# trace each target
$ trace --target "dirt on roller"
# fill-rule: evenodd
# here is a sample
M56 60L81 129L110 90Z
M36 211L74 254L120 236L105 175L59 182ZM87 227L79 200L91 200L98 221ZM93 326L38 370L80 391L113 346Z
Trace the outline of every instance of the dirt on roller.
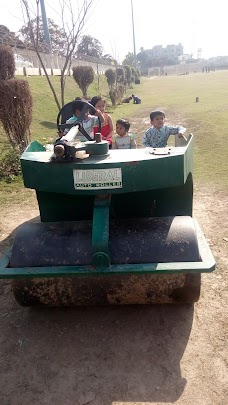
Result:
M195 192L194 216L198 220L215 256L217 263L216 273L202 275L202 289L200 301L194 305L157 305L151 306L50 309L31 309L19 307L13 298L10 281L0 281L0 405L7 405L89 405L162 405L174 403L178 405L226 405L228 396L228 356L227 352L228 334L228 306L227 301L228 262L227 207L227 195L220 189L209 190L199 187ZM1 254L14 237L14 230L19 224L32 219L38 220L38 211L35 204L25 209L25 205L6 208L1 218Z

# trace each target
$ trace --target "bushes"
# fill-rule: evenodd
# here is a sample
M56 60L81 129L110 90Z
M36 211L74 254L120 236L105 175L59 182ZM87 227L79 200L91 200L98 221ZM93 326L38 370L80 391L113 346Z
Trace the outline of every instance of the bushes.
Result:
M120 67L119 67L114 70L115 69L110 69L106 70L105 75L106 76L109 88L109 95L113 106L120 102L125 92L125 72L124 68Z
M120 67L116 69L116 77L117 75L116 79L117 83L124 84L125 78L125 72L124 68Z
M21 172L21 168L19 155L19 151L16 149L12 147L4 152L3 151L3 155L0 161L0 180L4 180L8 183L10 183L15 180L15 176L18 176Z
M109 88L109 90L113 89L114 86L116 82L116 70L112 69L107 69L105 72L105 74Z
M14 78L15 68L15 62L13 54L11 48L8 46L0 46L0 80L6 80Z
M30 127L32 116L32 98L28 82L24 80L19 80L12 79L8 80L4 80L0 81L0 91L1 95L0 100L0 120L5 131L8 139L12 147L16 148L21 153L27 147L30 140Z
M110 88L109 94L112 104L112 106L116 106L117 100L118 98L117 93L117 89L115 88L111 89Z
M73 75L74 79L78 85L82 92L84 98L85 97L86 99L87 95L87 90L89 86L94 80L94 72L91 66L77 66L77 67L73 67Z
M137 70L133 67L126 65L122 67L118 67L114 70L115 69L110 69L106 70L105 75L106 76L109 88L109 95L113 106L114 106L121 101L125 93L126 93L127 87L132 87L132 84L139 84L140 82L139 75L140 77L140 72L137 68Z
M134 83L135 83L135 77L136 71L134 67L131 67L131 74L132 72L131 78L131 82Z
M140 69L136 69L136 73L139 78L140 78L141 74L141 70Z
M30 138L30 127L32 116L32 98L28 83L27 81L14 79L15 66L14 57L11 48L4 46L0 46L0 95L1 93L0 102L0 121L11 145L17 154L22 152L28 145Z
M110 90L109 93L110 98L112 103L112 106L116 106L117 103L121 102L122 99L125 92L125 89L123 85L118 85L117 87Z
M135 84L140 84L140 80L141 72L139 69L136 69L135 72Z
M126 81L128 86L130 86L131 82L132 72L131 67L127 65L124 66Z

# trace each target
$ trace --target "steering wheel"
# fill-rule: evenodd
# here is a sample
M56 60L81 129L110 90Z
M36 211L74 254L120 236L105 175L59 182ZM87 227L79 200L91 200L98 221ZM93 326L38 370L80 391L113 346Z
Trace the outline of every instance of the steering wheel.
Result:
M59 112L57 118L57 129L60 130L64 131L66 128L69 129L77 125L78 124L80 125L79 130L89 141L93 141L93 140L83 127L83 122L85 115L85 114L88 110L92 110L96 112L96 110L94 106L88 102L87 102L80 100L75 100L65 105ZM60 123L60 117L64 117L65 114L65 121L73 115L74 107L74 103L78 103L82 104L82 108L81 113L78 119L78 120L73 123L68 124L64 123L65 124ZM101 130L101 122L99 116L98 118L98 132L102 131ZM68 118L67 116L69 113L71 109L71 114Z

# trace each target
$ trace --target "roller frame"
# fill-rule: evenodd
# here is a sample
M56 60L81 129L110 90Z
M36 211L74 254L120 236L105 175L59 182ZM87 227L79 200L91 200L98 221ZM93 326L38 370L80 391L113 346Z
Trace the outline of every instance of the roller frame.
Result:
M162 263L149 263L133 264L113 265L100 267L90 266L59 266L16 268L12 268L8 267L10 262L12 247L6 252L5 256L0 259L0 278L6 279L21 278L64 277L90 275L125 274L146 274L150 273L157 274L188 273L201 273L214 271L215 267L215 260L209 248L206 240L196 220L194 220L195 224L200 254L202 261L198 262L184 262Z

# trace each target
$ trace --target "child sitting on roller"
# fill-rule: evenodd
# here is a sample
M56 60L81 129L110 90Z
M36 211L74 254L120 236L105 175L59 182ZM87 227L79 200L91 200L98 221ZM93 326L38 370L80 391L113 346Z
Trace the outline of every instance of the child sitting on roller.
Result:
M170 126L164 125L165 119L165 112L157 110L150 113L150 119L152 125L143 136L142 141L143 146L148 147L158 148L167 146L167 142L170 135L174 135L179 134L179 138L183 137L186 130L184 127L178 126Z
M98 127L99 121L98 122L98 117L100 118L101 124L105 121L103 115L100 110L96 109L95 108L96 113L96 117L95 115L90 115L89 112L89 107L88 105L88 109L85 113L83 121L83 127L88 134L89 135L90 135L93 140L94 136L94 130L93 132L94 127ZM66 121L66 124L72 124L76 122L79 118L84 107L84 103L78 99L72 102L72 108L73 116ZM87 139L84 135L79 132L78 133L76 137L79 141L83 142L87 141ZM64 134L66 134L69 130L70 129L65 129Z
M101 130L102 139L108 142L109 143L109 147L111 148L111 144L113 133L113 125L111 116L107 113L105 111L106 104L106 100L100 96L95 96L91 99L91 103L95 108L101 112L104 118L104 121L102 125ZM94 135L98 132L98 128L96 125L94 128Z
M134 134L129 134L128 132L130 128L130 123L125 119L118 119L116 123L116 133L112 138L112 149L132 149L137 148L137 147Z

